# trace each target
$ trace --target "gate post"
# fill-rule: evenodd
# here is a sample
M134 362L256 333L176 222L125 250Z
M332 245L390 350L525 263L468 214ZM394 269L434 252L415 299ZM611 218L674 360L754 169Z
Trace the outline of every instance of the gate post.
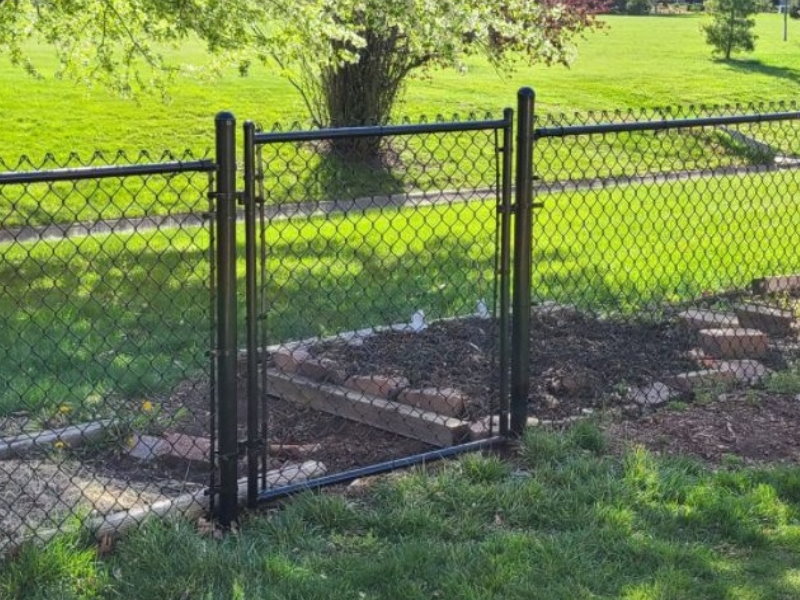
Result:
M245 226L245 271L247 374L247 505L251 509L257 506L258 484L258 474L259 426L260 422L258 407L259 392L258 385L258 303L256 247L256 173L255 140L256 128L254 122L246 121L243 128L244 148L244 188Z
M535 94L531 88L525 87L518 91L516 186L515 216L512 332L511 349L511 372L510 429L512 435L518 437L523 434L527 420L527 408L530 385L529 341L531 301L533 167L532 163L533 141L533 117Z
M220 112L215 117L217 174L215 191L217 242L216 263L217 281L217 390L218 430L219 500L217 504L217 518L223 527L229 527L237 518L238 496L237 367L236 247L236 179L235 116L228 112Z
M511 227L513 195L513 185L514 117L514 110L508 107L504 112L505 125L503 130L502 153L503 151L501 200L499 209L501 222L500 227L500 260L499 269L500 285L499 300L500 304L499 325L500 332L499 351L499 360L500 382L499 388L500 402L500 421L499 432L501 436L507 436L509 432L509 393L510 335L511 303L510 293L511 259Z

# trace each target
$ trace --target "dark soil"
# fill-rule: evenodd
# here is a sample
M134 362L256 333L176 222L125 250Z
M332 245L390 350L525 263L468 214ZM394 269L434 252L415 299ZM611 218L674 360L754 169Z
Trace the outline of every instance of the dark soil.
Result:
M303 407L289 401L270 396L267 400L266 411L268 415L267 442L273 446L294 445L320 445L314 452L304 452L302 456L278 456L274 451L268 462L268 468L272 469L306 460L315 460L324 463L330 473L422 452L431 449L429 445L385 431L312 409ZM201 436L208 436L210 420L208 386L199 385L195 382L179 386L166 404L171 414L181 407L186 410L186 416L171 429L184 433ZM243 359L239 366L239 403L237 411L240 439L246 439L247 415L246 392L246 365ZM244 459L240 463L240 470L244 476Z
M531 323L531 373L530 414L545 419L559 419L581 414L582 409L624 404L626 386L648 383L665 376L695 369L696 365L685 356L692 344L685 332L666 322L600 319L569 309L542 314L534 312ZM420 333L382 332L365 339L363 345L355 346L340 342L324 343L310 349L313 355L336 360L348 375L400 375L408 378L413 387L455 387L474 398L473 416L488 413L497 398L498 380L496 362L497 333L495 321L476 318L467 319L436 322Z
M797 462L800 458L800 400L790 396L781 396L751 391L724 395L719 399L704 406L693 404L679 409L666 409L640 419L611 423L606 428L610 438L626 443L639 443L659 453L674 455L692 455L713 463L719 463L731 456L739 457L748 463L787 461Z

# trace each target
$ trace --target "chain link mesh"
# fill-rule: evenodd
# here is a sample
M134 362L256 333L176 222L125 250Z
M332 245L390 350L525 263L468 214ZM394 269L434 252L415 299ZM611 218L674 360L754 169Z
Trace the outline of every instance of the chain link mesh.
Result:
M267 134L258 140L256 174L261 213L259 242L262 253L259 292L263 363L259 417L263 422L262 490L304 479L393 459L490 435L498 426L489 418L499 410L497 357L498 271L503 124L486 121L487 125L449 123L453 130L429 130L424 123L403 134L337 138L318 130L313 139L276 141ZM305 460L296 477L276 481L268 474Z
M82 523L100 534L144 518L150 509L173 507L196 515L209 481L212 456L209 432L211 383L208 356L213 334L211 270L212 236L208 196L213 163L189 153L75 155L0 162L0 205L0 289L0 539L4 549L25 539L49 537L53 532Z
M797 206L800 159L800 122L794 104L776 104L549 116L538 120L534 157L538 208L535 212L533 294L536 304L531 334L532 347L530 413L546 418L575 417L601 408L636 416L673 401L715 397L720 393L755 386L772 370L784 368L797 359L796 329L798 286L791 279L765 286L755 280L800 273ZM682 119L711 119L710 123L671 128ZM604 123L630 125L587 132L580 128ZM713 123L715 117L743 116L740 123Z

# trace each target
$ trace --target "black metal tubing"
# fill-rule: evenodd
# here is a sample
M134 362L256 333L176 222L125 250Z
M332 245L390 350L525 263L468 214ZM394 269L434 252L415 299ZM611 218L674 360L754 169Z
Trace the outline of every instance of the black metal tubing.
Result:
M255 147L254 138L256 130L253 122L248 121L243 125L244 143L244 193L243 198L245 218L244 230L245 234L245 281L247 372L246 388L247 426L247 505L253 509L257 504L259 465L259 444L258 367L258 339L257 272L256 252L257 248L256 234Z
M113 165L96 167L45 170L41 171L0 173L0 184L18 184L39 183L93 179L114 178L134 176L142 176L188 172L213 172L217 168L213 160L199 160L186 162L176 161L172 162L117 166Z
M255 144L263 144L281 142L293 142L323 140L345 138L396 136L461 131L500 129L505 126L505 120L483 120L481 121L446 122L411 124L403 125L343 127L315 130L278 132L268 132L255 134Z
M432 462L465 453L490 448L507 442L507 438L499 435L491 438L443 448L398 459L374 464L316 478L311 480L263 491L259 495L259 502L269 502L305 491L349 482L362 477L371 476L417 465Z
M498 277L500 285L499 298L500 307L499 324L499 366L500 422L499 433L504 436L508 435L509 395L510 329L510 314L511 244L511 223L513 183L514 111L508 107L504 112L506 125L503 129L502 153L503 151L502 171L500 215L500 260Z
M529 88L523 88L518 92L517 128L516 196L515 217L513 303L511 351L511 388L510 425L511 435L519 437L523 434L527 419L527 407L530 384L529 377L529 339L531 299L532 241L532 211L533 177L532 159L533 143L533 115L535 99L534 91Z
M217 244L216 266L217 274L217 382L219 493L219 501L217 505L217 517L221 525L227 528L236 520L238 509L238 487L237 474L238 452L237 413L237 321L236 288L236 121L232 113L222 112L216 115L216 210Z
M728 125L793 120L800 119L800 110L787 112L698 118L632 122L628 123L603 123L591 125L581 125L535 128L532 133L535 139L625 132L638 131L655 131Z

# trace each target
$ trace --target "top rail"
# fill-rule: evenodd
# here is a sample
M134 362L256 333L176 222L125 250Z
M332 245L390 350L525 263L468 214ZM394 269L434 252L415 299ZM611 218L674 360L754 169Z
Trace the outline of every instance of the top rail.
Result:
M282 142L309 141L349 138L392 136L412 135L417 134L500 129L507 125L507 119L470 121L458 122L440 122L398 125L342 127L313 130L301 130L282 132L262 132L255 135L254 140L255 144L262 144Z
M586 125L574 125L534 128L534 135L535 139L637 131L656 131L729 125L794 120L800 119L800 110L774 113L741 115L662 120L639 121L620 123L602 123Z
M83 167L34 171L20 171L0 173L0 184L19 184L96 179L155 175L188 172L210 172L216 170L216 163L211 160L197 160L195 161L175 161L171 162L128 165L112 165L93 167Z

